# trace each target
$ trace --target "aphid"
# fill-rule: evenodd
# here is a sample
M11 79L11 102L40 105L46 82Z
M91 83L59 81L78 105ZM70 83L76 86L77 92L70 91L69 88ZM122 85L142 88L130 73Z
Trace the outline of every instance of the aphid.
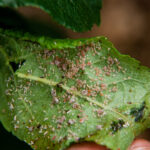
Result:
M78 121L81 123L84 123L85 119L86 118L82 118Z
M14 121L16 121L16 114L14 117Z
M82 94L85 95L89 94L88 93L88 90L82 90Z
M114 61L118 66L120 63L117 58L114 58Z
M91 66L92 63L89 61L87 62L87 66Z
M84 70L86 65L84 62L83 62L80 67L83 71Z
M107 85L103 83L101 85L101 89L104 90L108 89L107 88Z
M82 49L81 53L82 57L85 57L85 53Z
M130 124L127 122L122 126L126 128L129 127Z
M101 46L98 46L97 49L100 50L102 49Z
M53 103L56 104L60 103L59 102L59 99L55 97L53 99Z
M102 72L99 68L95 68L96 76L99 76Z
M13 104L15 100L12 98L12 99Z
M56 136L54 136L53 135L52 140L55 140L56 138Z
M100 91L100 96L104 96L105 95L101 92Z
M102 125L98 125L97 124L96 129L101 130L102 129Z
M58 124L57 127L58 129L62 128L62 125Z
M65 115L64 117L63 115L61 118L56 121L61 124L62 124L66 119Z
M109 52L111 48L108 48L108 50Z
M87 96L91 96L91 90L88 90Z
M76 102L75 101L75 96L72 96L70 99L70 103Z
M98 109L97 111L97 115L100 117L104 112L102 109Z
M49 146L45 149L49 150L51 148Z
M54 98L56 95L56 90L52 89L51 92L51 94Z
M114 63L114 61L112 57L111 59L110 55L107 60L107 61L109 65L113 65Z
M9 107L11 111L12 110L14 109L14 106L11 102Z
M28 129L31 133L33 131L34 127L29 127Z
M44 121L47 121L48 119L49 118L44 118Z
M129 77L128 75L128 79L131 79L130 75Z
M107 67L105 66L104 65L103 69L106 73L107 70Z
M19 126L18 125L14 125L14 128L15 130L19 128Z
M79 109L80 107L80 105L76 103L74 103L72 107L75 109Z
M42 133L44 131L41 129L40 128L39 133Z
M119 73L122 69L122 67L121 66L117 66Z
M56 60L54 62L56 66L59 66L60 65L60 61Z
M103 78L102 77L98 78L102 81L103 81Z
M50 51L46 49L44 50L44 54L49 54Z
M29 144L32 145L35 143L32 141L31 140Z
M49 133L48 132L47 130L45 133L44 131L44 136Z
M108 76L110 76L110 72L108 72L104 73Z
M115 85L112 89L112 92L117 92L117 90L118 90L116 86Z
M75 123L75 121L71 119L69 119L68 124L71 125Z
M53 133L55 130L54 126L52 129Z
M62 64L62 68L65 72L67 69L67 65L66 64Z

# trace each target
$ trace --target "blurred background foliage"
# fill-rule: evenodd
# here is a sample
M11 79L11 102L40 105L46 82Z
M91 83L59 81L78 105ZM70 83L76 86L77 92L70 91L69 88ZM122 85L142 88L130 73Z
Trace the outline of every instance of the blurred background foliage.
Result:
M135 58L139 60L143 65L150 67L150 28L149 30L150 24L150 1L146 0L127 1L123 0L103 0L103 7L101 13L101 27L94 26L92 30L84 33L76 33L69 29L67 29L53 21L51 17L46 13L38 8L28 7L21 7L15 11L11 9L7 8L3 9L2 7L0 10L0 26L4 28L14 28L14 27L18 29L23 27L24 31L30 32L34 34L50 36L54 38L81 38L97 36L103 35L109 38L114 44L117 49L122 53L130 55ZM4 130L1 124L0 125L1 149L4 150L14 149L17 150L30 150L30 148L24 143L18 140L9 133ZM150 140L150 131L148 130L139 137L142 137Z
M103 7L101 11L101 23L100 27L96 26L94 26L92 30L87 32L81 33L73 32L72 30L64 28L53 21L48 14L36 8L27 7L21 8L19 8L18 12L26 18L28 18L28 21L33 21L34 19L34 23L39 22L42 24L40 30L40 31L44 33L43 29L47 33L54 30L53 34L54 33L57 28L57 37L63 38L67 37L72 38L76 38L91 37L96 36L103 35L109 38L114 44L117 49L121 52L125 54L128 54L137 59L144 65L150 67L150 58L149 60L150 52L150 29L149 31L150 23L150 1L146 0L127 1L123 0L103 0ZM35 32L36 28L36 26L30 26L31 30Z

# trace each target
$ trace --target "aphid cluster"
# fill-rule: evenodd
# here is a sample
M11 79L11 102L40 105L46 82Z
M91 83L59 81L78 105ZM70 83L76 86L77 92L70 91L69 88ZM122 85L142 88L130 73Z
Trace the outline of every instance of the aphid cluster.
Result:
M25 131L27 131L32 140L26 139L26 141L36 149L38 149L37 140L35 139L35 135L41 138L46 138L54 143L64 142L68 139L71 141L77 141L81 138L90 135L92 131L95 132L98 130L106 130L102 120L105 116L107 117L108 113L112 113L110 109L106 111L107 107L112 102L112 98L119 89L117 84L118 74L123 76L126 71L121 65L118 58L111 56L111 48L104 49L103 45L100 43L93 43L71 49L55 50L51 50L38 51L38 53L33 55L33 60L37 68L28 68L24 74L28 77L25 79L18 79L16 87L12 87L9 82L14 79L9 78L7 82L9 87L6 91L6 95L13 97L8 103L9 109L12 113L13 122L15 131L20 130L25 126ZM126 125L123 119L120 119L116 121L111 121L109 130L114 134L120 130ZM143 114L144 106L139 109L130 111L133 116L136 116L135 121L139 121ZM130 76L125 78L121 78L121 81L131 80ZM115 113L116 109L113 109L114 119L119 113ZM15 114L15 109L19 110L19 114ZM92 118L94 122L94 125L90 125ZM50 147L46 148L50 150Z

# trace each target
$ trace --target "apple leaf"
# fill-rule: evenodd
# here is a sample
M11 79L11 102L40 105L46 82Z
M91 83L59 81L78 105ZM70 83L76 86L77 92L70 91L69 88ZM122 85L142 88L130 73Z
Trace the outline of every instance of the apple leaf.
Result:
M95 24L99 25L100 23L100 10L102 6L102 0L35 0L10 0L0 0L0 6L5 7L12 7L17 8L21 6L33 6L38 7L42 9L51 15L53 18L55 20L62 25L75 31L81 32L89 30L92 28L93 24Z
M0 119L6 129L22 140L29 144L33 149L42 150L48 149L51 150L62 150L67 148L74 142L93 141L99 144L104 145L113 150L126 150L135 137L145 129L150 127L150 69L142 66L137 60L125 55L121 55L105 37L97 37L88 39L70 40L56 40L44 37L40 38L31 36L27 34L25 35L14 34L11 32L3 32L1 29L0 40Z

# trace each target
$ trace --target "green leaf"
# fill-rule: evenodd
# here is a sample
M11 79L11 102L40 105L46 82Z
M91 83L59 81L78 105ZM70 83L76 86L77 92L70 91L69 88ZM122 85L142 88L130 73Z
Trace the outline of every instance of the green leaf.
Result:
M150 127L150 69L142 66L134 59L125 55L121 55L105 37L97 37L89 39L71 40L54 40L44 37L40 41L38 37L34 37L27 34L21 36L19 33L5 32L1 30L0 39L0 64L1 68L0 79L0 96L0 120L8 131L10 131L20 139L25 141L34 149L43 150L47 149L54 150L62 150L68 147L72 142L93 141L99 144L104 145L113 150L119 149L126 150L135 137L141 133L145 129Z
M55 20L62 25L68 28L70 28L74 30L75 31L81 32L89 30L92 28L93 24L95 24L99 25L100 23L100 11L102 4L102 0L59 0L55 1L57 0L25 0L27 1L21 0L0 0L0 6L6 7L11 6L9 7L14 7L16 8L22 6L33 6L38 7L44 10L52 16L54 20Z

